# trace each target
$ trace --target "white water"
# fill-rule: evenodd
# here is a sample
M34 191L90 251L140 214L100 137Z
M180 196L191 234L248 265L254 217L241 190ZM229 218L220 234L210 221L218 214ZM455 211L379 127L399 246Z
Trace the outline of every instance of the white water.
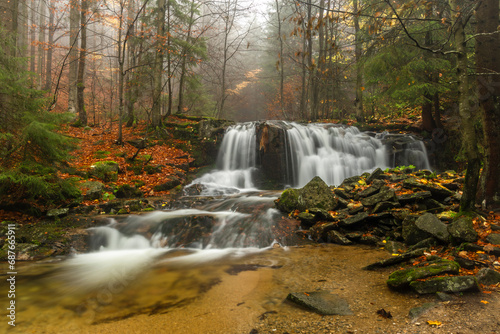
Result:
M256 169L256 150L255 123L245 123L229 127L224 136L217 158L217 169L195 180L192 184L201 184L204 188L201 195L227 195L242 192L256 190L252 180L252 174Z
M318 124L302 125L291 123L292 128L287 131L287 137L289 149L288 154L290 182L293 187L302 187L314 177L319 175L328 185L339 185L345 178L371 171L378 167L384 169L389 167L386 150L381 140L360 132L356 127L343 128Z
M77 255L65 263L69 280L73 286L89 289L114 282L132 279L156 263L166 263L177 266L192 265L228 258L235 258L264 251L277 242L283 245L287 235L281 241L275 234L274 228L284 221L281 213L274 208L274 200L279 196L279 192L262 192L255 189L251 174L256 171L256 146L255 123L247 123L228 128L224 137L217 159L217 169L195 180L190 186L199 185L203 187L201 195L224 195L222 199L207 199L195 208L154 212L141 216L132 215L121 221L110 220L109 225L92 229L92 253ZM344 178L370 171L377 167L385 168L392 165L381 139L361 132L353 127L345 128L328 125L301 125L287 122L287 155L290 183L296 187L302 187L316 175L320 176L327 184L339 185ZM420 141L413 141L404 157L410 163L424 161L418 168L428 168L425 149Z

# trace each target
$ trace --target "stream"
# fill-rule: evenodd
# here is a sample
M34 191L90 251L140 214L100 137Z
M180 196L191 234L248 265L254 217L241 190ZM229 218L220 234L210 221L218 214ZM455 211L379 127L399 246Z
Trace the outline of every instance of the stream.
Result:
M309 325L300 323L300 316L318 322L324 333L336 332L334 327L348 333L353 328L362 329L373 328L373 320L382 334L395 325L388 321L380 323L374 314L377 309L390 308L394 316L405 317L409 308L419 303L388 290L385 284L387 272L359 272L363 266L386 257L386 251L363 246L313 245L296 221L275 209L274 201L280 196L282 190L264 191L257 189L253 178L259 173L256 150L255 123L244 123L229 128L225 134L217 160L217 168L195 180L185 188L185 200L173 209L109 220L107 225L91 229L90 252L61 259L52 259L30 263L18 263L16 302L16 326L12 327L3 322L0 328L10 327L12 333L206 333L301 333L313 333ZM317 174L329 184L338 185L347 177L393 166L382 140L383 135L370 135L353 128L285 123L288 147L286 153L288 186L301 187ZM283 300L290 291L313 291L318 289L332 291L348 299L355 316L325 318L290 305ZM429 168L423 144L415 140L416 144L408 148L406 154L423 168ZM0 304L7 305L7 291L1 291ZM296 319L283 328L279 329L286 319Z

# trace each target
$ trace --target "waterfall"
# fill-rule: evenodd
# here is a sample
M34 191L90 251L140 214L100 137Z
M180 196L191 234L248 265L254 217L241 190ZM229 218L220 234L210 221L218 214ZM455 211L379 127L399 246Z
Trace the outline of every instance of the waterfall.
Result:
M294 187L302 187L315 176L319 176L329 185L339 185L345 178L373 170L377 167L384 168L389 167L389 162L387 157L386 148L382 141L358 130L354 127L341 127L323 124L300 125L292 122L291 127L286 133L288 145L287 153L289 182Z
M243 191L255 190L252 178L252 174L256 169L256 147L255 122L250 122L232 126L227 129L217 156L216 169L195 180L189 187L196 185L203 185L201 195L226 195Z

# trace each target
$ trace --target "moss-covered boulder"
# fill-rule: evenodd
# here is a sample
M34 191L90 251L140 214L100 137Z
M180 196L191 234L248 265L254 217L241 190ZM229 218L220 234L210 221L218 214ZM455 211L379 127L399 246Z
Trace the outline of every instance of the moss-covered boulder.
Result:
M460 270L460 266L456 262L447 260L442 260L442 261L431 263L425 266L408 268L396 271L391 274L390 275L386 283L392 288L404 288L409 286L411 282L415 281L415 280L447 273L457 274Z
M111 161L100 161L91 166L89 172L90 176L94 177L101 180L105 182L111 182L117 180L119 170L119 166L117 162Z
M143 197L143 194L141 190L136 188L136 187L126 184L125 184L118 187L114 194L118 198L130 198Z
M428 294L440 292L457 293L469 291L472 292L479 291L479 286L476 277L472 276L452 276L450 277L440 277L432 278L422 281L414 281L410 283L410 287L420 294Z
M328 211L334 210L336 208L338 201L328 186L320 177L316 176L305 186L300 189L287 189L282 194L275 202L278 209L288 213L298 209L301 212L311 209L318 209Z
M300 193L300 189L290 188L283 191L283 192L281 196L275 202L276 206L280 211L284 212L289 213L297 209L299 205L298 198L299 200Z
M104 185L103 183L96 181L86 181L80 185L81 192L82 191L85 195L83 196L84 200L92 200L101 199L103 195Z

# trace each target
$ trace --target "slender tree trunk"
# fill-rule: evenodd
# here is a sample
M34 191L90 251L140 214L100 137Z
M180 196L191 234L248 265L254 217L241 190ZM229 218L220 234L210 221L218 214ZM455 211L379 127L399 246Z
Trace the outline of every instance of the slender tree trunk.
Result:
M37 61L38 67L38 88L41 89L43 88L43 80L45 73L45 31L46 5L45 1L40 1L39 12L40 10L39 17L39 32L38 43L39 41L38 50L38 63Z
M87 36L87 24L86 19L87 15L88 3L86 0L82 0L81 7L81 15L80 13L81 21L80 25L81 33L81 41L79 61L78 71L77 78L77 104L79 119L81 125L86 126L87 124L87 114L85 108L84 98L85 82L85 72L86 58Z
M179 81L178 102L177 113L183 113L184 105L184 92L185 80L187 69L188 47L184 47L182 51L182 57L180 77ZM191 39L192 31L194 20L194 13L196 8L196 4L194 0L190 3L190 16L188 26L187 35L185 40L186 44L191 44Z
M500 161L500 44L500 34L498 34L499 12L499 0L483 0L476 12L477 26L477 33L480 34L476 39L476 69L479 101L483 123L485 154L484 168L481 176L480 193L480 198L484 209L500 209L500 175L499 171Z
M279 48L279 53L278 57L279 63L280 87L279 104L281 116L287 120L287 115L284 106L284 75L285 77L284 68L284 58L283 54L284 50L283 43L281 15L281 9L279 5L279 0L275 0L276 11L277 15L278 32Z
M36 11L35 0L31 0L30 24L30 71L34 73L36 69Z
M17 34L18 37L17 42L17 55L22 57L26 56L26 52L28 36L28 8L26 2L28 0L20 0L18 9L19 13L18 15Z
M48 35L47 57L46 66L46 71L44 89L46 91L50 91L52 82L52 65L54 37L55 29L55 24L54 20L55 18L54 11L56 10L55 5L55 0L51 0L49 8L49 12Z
M471 109L471 103L469 93L470 87L467 69L468 69L467 51L464 27L466 20L461 12L457 12L452 14L452 22L454 42L456 46L457 56L457 72L459 96L459 113L461 120L463 139L463 143L467 160L467 167L464 187L463 188L463 193L460 204L460 211L469 211L474 209L475 202L481 164L477 145L477 141L474 124L474 118ZM461 8L458 0L449 0L450 7L454 10Z
M358 122L364 122L365 120L363 108L363 84L362 79L363 67L361 59L362 49L362 43L361 32L359 22L359 17L360 11L358 7L358 0L353 0L354 21L355 35L355 51L356 73L355 104L354 102L355 108L356 118Z
M80 20L79 0L70 0L70 40L69 63L69 82L68 91L68 111L72 113L77 113L77 90L78 62L78 39Z
M130 40L127 45L128 52L128 56L129 70L126 76L126 90L125 97L126 105L127 121L126 126L130 128L133 124L135 119L134 113L135 95L136 88L135 90L135 84L136 49L136 43ZM129 0L128 16L128 20L129 32L130 36L135 36L135 27L134 18L136 14L135 4L135 0Z
M163 63L164 56L165 24L166 0L158 0L158 9L156 27L157 25L157 36L155 57L154 72L154 90L153 97L152 120L152 124L155 128L161 124L161 106L162 108L161 97L163 88L162 87Z
M172 114L173 96L172 80L173 80L171 52L171 35L170 31L171 27L171 5L170 0L167 0L167 15L168 13L167 20L166 34L167 42L167 80L168 100L168 104L167 111L164 117L168 117Z

